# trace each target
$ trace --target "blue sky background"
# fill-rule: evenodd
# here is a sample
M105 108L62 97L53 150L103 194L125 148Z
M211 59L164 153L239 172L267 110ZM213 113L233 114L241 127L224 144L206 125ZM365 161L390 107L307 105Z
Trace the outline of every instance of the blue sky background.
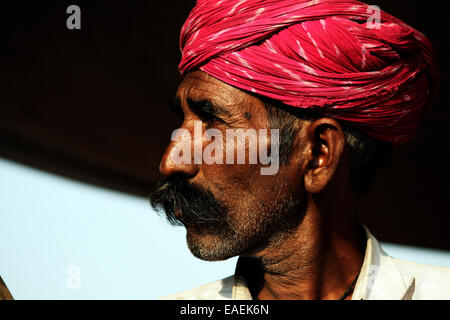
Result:
M152 210L146 199L91 186L37 170L0 158L0 274L16 299L154 299L167 294L187 289L233 274L236 258L223 262L204 262L192 256L186 246L184 229L170 226ZM402 246L384 243L385 250L393 256L429 264L450 266L450 252ZM79 288L71 288L72 270L79 270Z

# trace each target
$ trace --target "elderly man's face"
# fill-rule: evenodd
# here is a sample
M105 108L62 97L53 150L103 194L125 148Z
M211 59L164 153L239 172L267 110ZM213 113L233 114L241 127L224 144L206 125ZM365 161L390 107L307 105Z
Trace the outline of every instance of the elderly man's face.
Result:
M301 161L296 153L295 159L281 166L275 175L261 175L261 168L268 165L248 163L248 144L246 144L246 164L227 164L224 157L224 164L188 163L181 163L175 160L180 151L180 143L186 143L186 139L171 142L164 153L160 165L160 171L167 179L158 185L150 197L152 204L163 208L170 219L180 221L186 226L188 246L194 255L205 260L222 260L238 255L254 255L268 243L280 238L300 223L305 202L305 193L302 182ZM181 127L187 130L194 138L194 127L202 121L202 132L212 128L220 131L225 139L227 129L266 129L270 130L267 110L259 99L214 78L201 71L195 71L187 75L179 87L176 98L185 118ZM203 149L212 142L203 138L201 144Z

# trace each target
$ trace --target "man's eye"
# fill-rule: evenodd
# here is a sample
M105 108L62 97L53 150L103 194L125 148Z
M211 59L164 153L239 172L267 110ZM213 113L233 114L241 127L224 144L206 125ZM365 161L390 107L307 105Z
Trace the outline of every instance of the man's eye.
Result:
M215 106L213 106L210 102L205 100L195 101L191 99L188 99L188 102L192 109L197 115L200 119L201 120L209 125L217 124L221 123L225 123L226 122L217 115L218 113Z
M206 123L210 125L219 124L219 123L223 123L225 122L221 119L213 115L209 114L203 114L205 115L200 115L201 120Z

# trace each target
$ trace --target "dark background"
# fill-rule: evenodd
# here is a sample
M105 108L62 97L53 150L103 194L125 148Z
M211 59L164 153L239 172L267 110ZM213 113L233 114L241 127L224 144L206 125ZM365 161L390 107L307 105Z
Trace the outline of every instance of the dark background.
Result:
M195 1L117 1L41 1L17 2L13 5L1 4L0 21L0 156L44 170L93 184L146 197L150 185L160 178L158 171L159 161L172 132L178 125L176 117L169 112L166 101L174 95L181 78L176 69L180 58L179 31ZM448 116L449 98L449 64L447 56L449 52L448 1L371 1L386 11L402 19L427 35L435 45L442 80L439 100L425 116L420 134L413 141L398 148L388 166L377 176L370 194L365 198L361 211L361 219L377 237L385 241L450 250L449 181L449 121ZM81 30L68 30L66 26L66 7L75 3L81 7Z

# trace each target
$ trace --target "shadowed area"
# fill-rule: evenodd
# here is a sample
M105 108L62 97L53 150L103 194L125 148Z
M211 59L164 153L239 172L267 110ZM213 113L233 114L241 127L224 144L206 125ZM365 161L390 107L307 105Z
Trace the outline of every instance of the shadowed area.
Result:
M0 156L44 170L84 182L145 197L154 182L161 178L158 173L159 161L172 132L178 125L178 117L170 112L167 101L172 98L181 79L177 67L180 58L179 43L179 30L195 1L129 2L116 4L105 1L78 1L82 14L81 30L67 30L66 25L66 8L73 3L65 1L46 1L3 6L0 27L3 33L0 55ZM449 193L448 183L449 171L446 165L449 161L448 106L448 37L441 21L447 21L447 3L402 0L398 1L371 1L386 11L402 19L427 35L436 47L442 92L434 107L425 115L421 131L417 138L396 150L388 166L379 173L361 209L362 219L376 236L385 241L450 250L448 203Z

